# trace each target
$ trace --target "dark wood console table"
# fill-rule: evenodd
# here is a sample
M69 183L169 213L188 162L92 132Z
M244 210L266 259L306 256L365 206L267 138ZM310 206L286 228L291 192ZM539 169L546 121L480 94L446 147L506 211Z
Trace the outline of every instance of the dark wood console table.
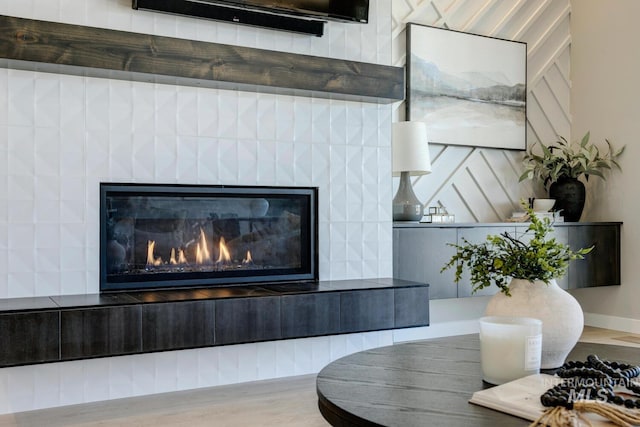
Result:
M528 421L469 403L468 402L474 392L492 386L482 381L480 363L479 340L476 334L399 344L352 354L329 364L317 376L318 405L323 416L334 426L445 426L449 427L462 426L491 427L528 426ZM585 343L579 343L570 354L568 359L583 360L590 354L597 354L608 359L636 363L640 362L640 352L638 348Z
M472 288L467 271L461 281L455 286L455 268L441 273L441 269L456 251L454 247L447 245L451 243L461 244L463 239L476 243L484 242L488 235L495 235L505 232L518 236L525 232L530 223L437 223L429 224L413 222L393 222L393 274L395 278L430 284L430 299L454 298L491 295L497 292L498 287L489 287L472 294ZM594 250L583 260L572 262L565 276L557 280L560 287L564 289L573 289L617 285L621 285L621 222L568 222L554 224L553 237L558 241L568 245L573 249L594 246Z

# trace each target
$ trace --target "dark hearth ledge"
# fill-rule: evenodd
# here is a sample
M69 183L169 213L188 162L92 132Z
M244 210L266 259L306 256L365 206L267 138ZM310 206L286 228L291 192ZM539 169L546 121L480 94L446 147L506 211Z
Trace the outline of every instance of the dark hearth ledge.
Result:
M189 289L2 299L0 305L0 367L203 347L424 326L429 325L429 285L398 279L371 279L269 284Z
M329 281L312 281L289 283L276 283L246 286L239 285L235 286L203 288L156 290L152 291L100 293L0 299L0 314L16 312L22 312L46 310L61 308L65 309L116 306L146 303L190 301L231 298L240 298L318 293L373 289L424 287L428 285L405 280L389 278L380 279L364 279Z

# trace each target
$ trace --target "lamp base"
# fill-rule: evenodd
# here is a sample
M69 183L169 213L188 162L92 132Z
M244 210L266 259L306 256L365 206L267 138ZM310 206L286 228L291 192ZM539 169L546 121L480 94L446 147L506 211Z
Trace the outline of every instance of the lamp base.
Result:
M393 200L393 221L420 221L423 215L423 206L415 195L411 184L409 172L401 172L400 183L396 194Z

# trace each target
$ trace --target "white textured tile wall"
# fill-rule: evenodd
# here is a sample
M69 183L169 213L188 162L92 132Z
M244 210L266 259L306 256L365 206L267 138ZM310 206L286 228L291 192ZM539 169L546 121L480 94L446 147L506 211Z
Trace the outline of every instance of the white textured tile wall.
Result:
M8 268L0 270L0 298L98 292L98 186L101 181L133 182L319 186L320 190L320 221L323 232L321 242L321 279L385 277L391 274L391 260L387 254L381 260L372 243L386 250L391 244L389 201L391 197L389 132L391 116L390 106L383 105L148 84L0 69L0 78L8 104L5 126L0 124L4 145L0 200L6 209L0 218L0 230L5 237L0 254Z
M319 186L320 190L321 253L320 272L322 280L390 276L391 217L390 142L391 106L385 105L145 83L0 69L0 130L3 154L0 169L0 201L4 207L0 217L0 274L0 298L98 292L98 183L103 181L218 184ZM95 0L72 0L35 2L0 2L0 13L11 15L183 37L383 63L390 63L391 1L372 1L371 21L368 25L328 23L325 37L320 38L133 10L127 1Z
M393 344L393 331L365 333L227 346L119 357L103 358L29 366L6 368L0 370L0 414L143 395L246 382L281 377L316 373L331 361L354 352Z
M320 196L320 279L387 277L392 276L392 240L390 202L392 198L390 137L392 106L384 105L176 86L0 69L0 298L89 293L98 292L98 184L102 181L173 183L319 186ZM330 361L355 350L392 343L389 332L329 337L0 369L0 413L314 372ZM391 64L391 0L372 0L368 25L329 23L321 38L132 10L130 0L0 0L0 14L231 44L384 64Z

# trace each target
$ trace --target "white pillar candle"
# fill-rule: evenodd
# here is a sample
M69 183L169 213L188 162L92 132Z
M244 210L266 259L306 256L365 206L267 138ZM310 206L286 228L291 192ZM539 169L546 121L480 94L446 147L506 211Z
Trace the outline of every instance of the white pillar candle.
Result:
M532 318L500 316L490 316L480 318L480 334L481 366L484 381L493 384L502 384L526 376L539 373L540 369L542 340L542 321Z

